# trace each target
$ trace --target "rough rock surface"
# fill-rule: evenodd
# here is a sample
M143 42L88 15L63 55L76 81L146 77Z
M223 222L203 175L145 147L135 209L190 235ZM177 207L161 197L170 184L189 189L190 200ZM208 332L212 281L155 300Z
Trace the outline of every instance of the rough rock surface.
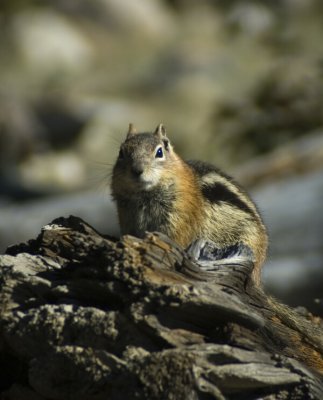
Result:
M248 249L240 246L221 251L200 240L185 251L160 234L149 234L143 239L126 236L119 241L101 235L79 218L57 219L43 228L37 239L9 248L6 255L0 257L1 314L0 319L0 362L2 399L28 400L58 399L129 399L286 399L323 398L323 346L322 323L308 314L302 315L270 298L259 288L255 288L249 278L253 266Z

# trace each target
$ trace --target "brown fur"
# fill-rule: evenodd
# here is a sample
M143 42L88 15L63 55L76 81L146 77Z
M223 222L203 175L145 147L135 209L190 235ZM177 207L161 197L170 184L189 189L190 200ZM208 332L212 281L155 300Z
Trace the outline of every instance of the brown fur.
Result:
M122 234L130 234L141 237L148 230L154 230L163 232L180 245L186 247L193 241L199 238L205 238L213 241L222 247L228 246L241 242L247 245L253 250L255 262L253 277L256 284L260 284L261 267L266 257L267 243L267 234L263 223L255 205L246 193L230 178L214 167L204 163L186 163L172 149L163 126L159 125L154 133L136 133L134 127L130 125L126 141L121 146L121 155L114 166L112 180L112 194L117 203L119 219ZM158 158L155 151L161 146L163 153L163 158Z
M176 166L175 185L177 193L175 197L174 209L170 217L171 234L170 235L174 241L184 247L186 247L191 243L193 238L199 237L201 234L201 225L203 222L203 217L201 211L203 207L203 200L199 188L192 170L185 165L179 158Z

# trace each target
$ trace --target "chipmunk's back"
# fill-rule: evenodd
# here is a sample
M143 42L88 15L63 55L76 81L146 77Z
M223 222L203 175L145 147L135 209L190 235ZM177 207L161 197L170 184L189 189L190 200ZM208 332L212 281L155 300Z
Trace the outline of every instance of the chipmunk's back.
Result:
M260 269L266 257L268 242L266 229L258 210L255 204L245 190L240 187L233 179L211 164L199 161L188 161L187 163L192 169L197 177L199 185L203 198L203 207L205 211L205 215L203 227L203 236L215 242L221 246L228 246L238 242L246 244L253 250L255 258L256 270L260 276Z

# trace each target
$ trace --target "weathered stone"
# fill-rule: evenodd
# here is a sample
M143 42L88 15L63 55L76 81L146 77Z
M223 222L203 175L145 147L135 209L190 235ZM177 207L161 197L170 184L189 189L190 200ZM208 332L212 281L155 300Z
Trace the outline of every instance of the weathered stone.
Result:
M250 274L253 267L249 250L242 246L225 250L215 248L209 243L198 241L186 252L163 235L150 233L143 239L126 236L119 241L102 236L90 226L76 217L57 219L45 227L37 238L8 249L8 255L1 256L0 281L1 286L0 347L3 398L8 400L75 399L81 400L116 399L201 399L206 397L220 399L242 397L248 399L261 398L320 399L323 395L323 388L320 376L323 372L323 337L320 322L274 301L250 281Z

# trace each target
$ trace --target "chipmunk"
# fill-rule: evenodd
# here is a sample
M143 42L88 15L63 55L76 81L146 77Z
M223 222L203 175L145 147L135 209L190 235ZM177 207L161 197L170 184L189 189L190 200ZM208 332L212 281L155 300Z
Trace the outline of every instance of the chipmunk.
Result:
M126 139L121 145L118 158L113 168L111 189L113 197L117 204L119 221L122 234L129 234L139 237L143 237L146 231L158 231L164 233L177 243L185 248L193 241L201 238L213 241L220 247L225 247L238 243L246 244L253 251L254 261L253 279L256 284L260 285L261 267L266 257L267 245L267 237L266 230L256 206L246 193L233 179L211 164L200 161L184 161L175 152L163 125L159 124L154 133L138 133L130 123Z

